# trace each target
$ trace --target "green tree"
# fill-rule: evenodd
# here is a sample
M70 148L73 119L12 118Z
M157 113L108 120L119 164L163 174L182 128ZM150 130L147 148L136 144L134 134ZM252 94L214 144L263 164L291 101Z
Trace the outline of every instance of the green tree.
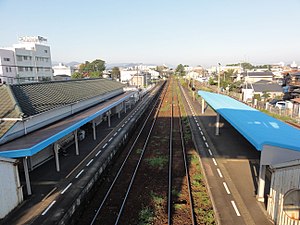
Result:
M84 77L82 73L78 72L74 72L71 76L72 79L80 79Z
M254 68L253 65L247 62L243 62L242 64L241 62L241 67L245 70L250 70Z
M97 59L95 60L91 63L94 69L94 71L98 71L101 72L101 75L106 68L105 65L105 61L98 59Z
M157 66L155 70L156 71L158 72L160 77L164 76L163 75L163 72L165 68L164 66Z
M269 92L265 91L263 91L261 96L263 99L265 101L270 98L271 94Z
M94 72L90 72L89 75L90 78L101 78L102 76L102 72L98 71L92 71Z
M258 99L256 100L261 101L261 97L260 94L254 94L253 97L253 99Z
M181 64L179 64L176 69L175 72L180 76L184 76L185 74L185 69L183 65Z
M210 79L208 81L209 85L215 85L216 82L215 81L213 77L212 76L208 78Z
M120 79L120 71L119 67L113 67L112 70L111 75L112 79L116 80L119 79Z
M87 77L96 78L102 77L103 73L103 72L105 69L105 61L98 59L97 59L92 62L86 61L84 62L86 63L81 64L79 68L79 72L81 75L80 77L77 73L76 76L79 78Z

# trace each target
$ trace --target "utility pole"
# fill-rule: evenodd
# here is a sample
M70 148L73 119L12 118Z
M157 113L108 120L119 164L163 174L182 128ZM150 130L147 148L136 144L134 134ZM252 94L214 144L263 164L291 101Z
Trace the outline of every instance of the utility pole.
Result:
M218 63L218 69L219 67L218 76L218 88L217 92L219 95L220 91L220 73L221 65L222 64Z

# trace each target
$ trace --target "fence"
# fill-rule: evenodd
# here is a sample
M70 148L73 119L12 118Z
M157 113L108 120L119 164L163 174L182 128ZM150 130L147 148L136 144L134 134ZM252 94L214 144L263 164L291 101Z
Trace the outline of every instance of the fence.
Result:
M285 120L295 123L296 123L300 124L300 111L298 107L288 108L282 108L282 109L275 107L267 102L263 102L253 101L252 102L248 102L244 103L250 106L259 110L265 110L273 114L277 115L281 117L286 117ZM221 92L221 93L229 96L237 100L242 102L242 94L240 93L234 92L230 92L225 90ZM213 92L217 93L217 87L206 84L204 89L209 89ZM202 84L198 85L200 84L196 85L196 88L201 89Z

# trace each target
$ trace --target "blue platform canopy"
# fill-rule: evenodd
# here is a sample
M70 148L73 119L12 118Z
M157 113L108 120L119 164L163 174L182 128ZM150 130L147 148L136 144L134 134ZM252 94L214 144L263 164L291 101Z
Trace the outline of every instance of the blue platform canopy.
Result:
M261 151L264 145L277 146L275 147L284 148L300 152L300 130L255 109L228 96L220 94L213 93L202 91L198 91L198 94L218 113L225 119L249 141L257 150Z

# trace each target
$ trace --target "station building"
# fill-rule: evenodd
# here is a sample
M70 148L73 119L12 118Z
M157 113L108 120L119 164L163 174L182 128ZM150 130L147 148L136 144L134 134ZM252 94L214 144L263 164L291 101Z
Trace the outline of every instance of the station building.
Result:
M4 84L0 85L0 167L1 174L0 195L0 219L4 217L19 204L23 201L23 192L30 196L32 193L30 185L30 172L38 167L50 159L55 158L56 172L60 172L59 157L65 145L71 142L75 143L76 155L80 155L80 150L78 146L78 142L85 137L84 125L91 128L94 140L96 140L96 126L105 120L110 127L110 119L111 115L116 114L120 118L120 113L124 111L133 104L138 96L135 91L125 91L123 84L111 80L101 79L84 79L80 80L56 81L18 84ZM20 183L20 170L24 175L26 184L23 188Z

